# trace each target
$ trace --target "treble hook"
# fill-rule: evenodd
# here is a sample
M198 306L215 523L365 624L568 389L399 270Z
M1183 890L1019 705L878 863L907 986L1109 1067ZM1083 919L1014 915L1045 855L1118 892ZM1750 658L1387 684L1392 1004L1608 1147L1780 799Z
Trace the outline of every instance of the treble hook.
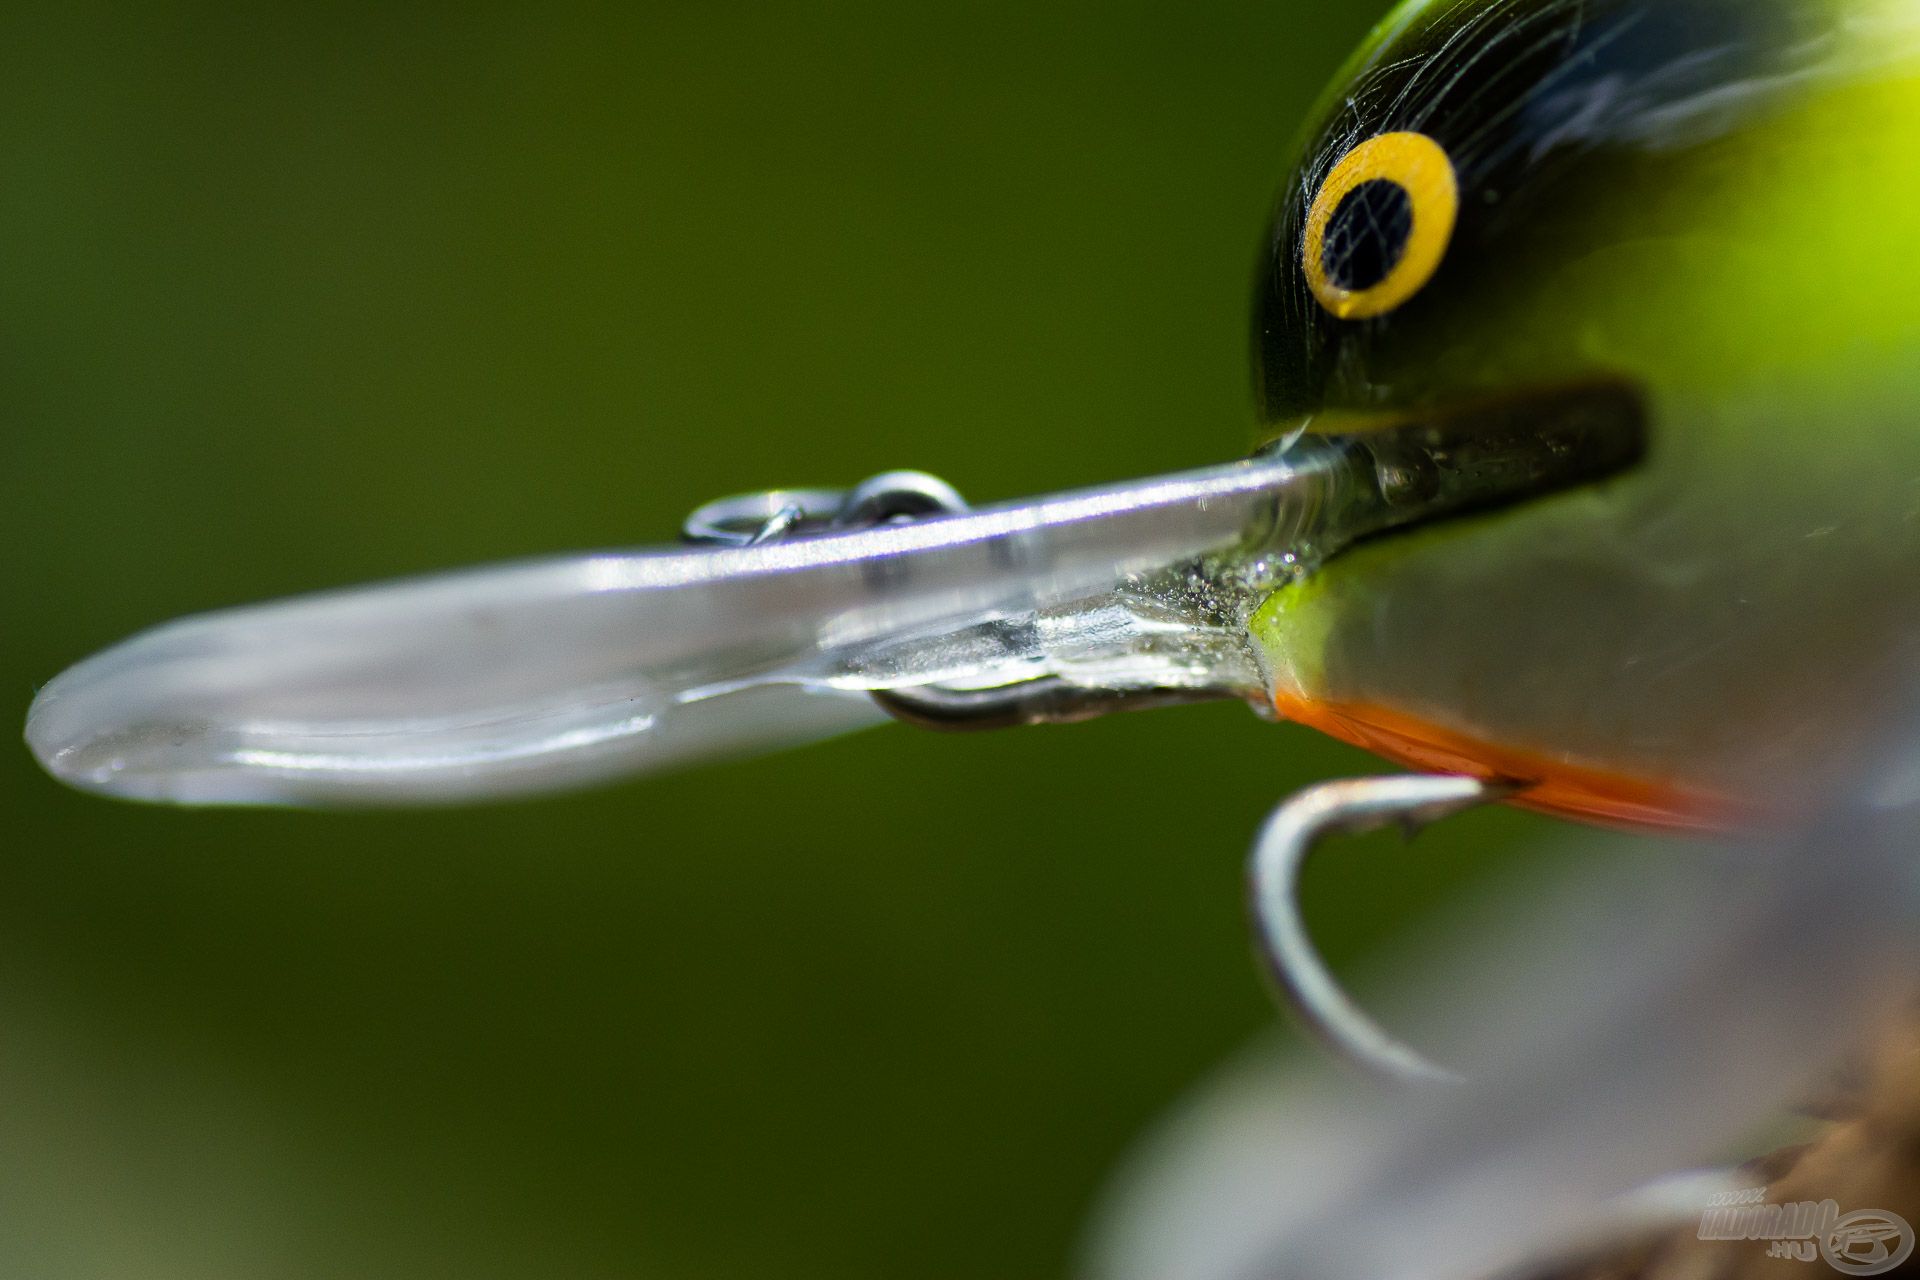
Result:
M1250 905L1257 942L1281 997L1309 1033L1340 1056L1373 1075L1399 1085L1461 1084L1461 1076L1436 1064L1387 1032L1349 997L1324 962L1309 936L1300 904L1299 883L1303 867L1327 836L1361 834L1398 824L1410 835L1441 819L1508 798L1517 788L1461 776L1406 776L1337 781L1313 786L1289 798L1270 816L1254 848L1249 865Z

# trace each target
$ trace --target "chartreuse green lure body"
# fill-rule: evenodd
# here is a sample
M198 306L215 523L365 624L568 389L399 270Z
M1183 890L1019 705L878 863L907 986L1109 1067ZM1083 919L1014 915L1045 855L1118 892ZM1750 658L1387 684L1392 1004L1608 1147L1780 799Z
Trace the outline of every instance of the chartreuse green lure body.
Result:
M1920 630L1920 0L1422 0L1388 17L1316 111L1262 257L1255 342L1264 447L1250 460L1176 476L976 511L929 477L888 474L850 492L792 491L727 500L695 513L683 548L566 557L229 611L163 626L89 659L45 686L29 714L27 739L50 772L75 785L124 797L187 803L389 803L473 800L576 785L897 718L964 728L1074 719L1123 707L1230 694L1419 765L1514 784L1527 804L1602 820L1670 825L1723 822L1817 785L1839 728L1877 693L1875 678Z
M1628 388L1644 405L1649 454L1643 464L1604 484L1472 519L1430 524L1355 548L1267 601L1252 624L1284 713L1413 764L1528 781L1541 806L1626 822L1709 823L1800 794L1822 783L1836 730L1880 698L1887 665L1920 644L1920 4L1894 0L1422 0L1388 17L1319 107L1274 225L1257 300L1258 385L1269 434L1350 432L1586 384Z

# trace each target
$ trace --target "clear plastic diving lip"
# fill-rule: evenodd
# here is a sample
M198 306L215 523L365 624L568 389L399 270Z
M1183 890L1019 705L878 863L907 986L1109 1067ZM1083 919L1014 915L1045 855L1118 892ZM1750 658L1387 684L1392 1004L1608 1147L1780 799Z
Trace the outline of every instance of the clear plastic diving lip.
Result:
M47 771L73 786L122 798L186 804L380 805L471 801L559 789L833 735L885 719L874 693L950 695L1050 679L1092 694L1261 697L1264 685L1245 625L1263 599L1361 539L1601 480L1632 467L1645 449L1645 416L1638 393L1620 383L1555 388L1340 436L1297 434L1247 460L1176 475L928 518L733 547L609 552L493 566L210 613L164 624L83 661L44 686L30 708L25 738Z

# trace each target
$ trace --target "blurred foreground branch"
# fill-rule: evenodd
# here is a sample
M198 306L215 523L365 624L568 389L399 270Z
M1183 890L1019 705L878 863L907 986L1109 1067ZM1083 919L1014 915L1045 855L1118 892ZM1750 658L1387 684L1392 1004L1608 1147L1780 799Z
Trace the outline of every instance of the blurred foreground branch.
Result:
M1765 1206L1836 1201L1842 1214L1870 1209L1899 1216L1907 1224L1920 1223L1920 1010L1888 1028L1816 1109L1824 1121L1818 1134L1806 1144L1783 1149L1743 1166L1735 1184L1765 1189ZM1767 1240L1701 1240L1698 1223L1690 1223L1527 1280L1764 1280L1831 1272L1825 1261L1816 1262L1818 1273L1797 1259L1775 1256ZM1920 1267L1920 1259L1909 1259L1904 1266L1878 1274L1911 1274ZM1871 1274L1864 1268L1839 1273Z

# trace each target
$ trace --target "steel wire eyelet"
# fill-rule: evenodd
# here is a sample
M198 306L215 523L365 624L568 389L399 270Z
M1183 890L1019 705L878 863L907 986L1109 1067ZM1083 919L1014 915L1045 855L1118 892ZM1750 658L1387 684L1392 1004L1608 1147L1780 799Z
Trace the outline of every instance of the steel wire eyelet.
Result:
M780 489L726 497L699 507L682 523L683 542L726 547L758 546L788 539L965 512L970 507L953 487L930 473L895 470L877 475L847 490L819 489Z

